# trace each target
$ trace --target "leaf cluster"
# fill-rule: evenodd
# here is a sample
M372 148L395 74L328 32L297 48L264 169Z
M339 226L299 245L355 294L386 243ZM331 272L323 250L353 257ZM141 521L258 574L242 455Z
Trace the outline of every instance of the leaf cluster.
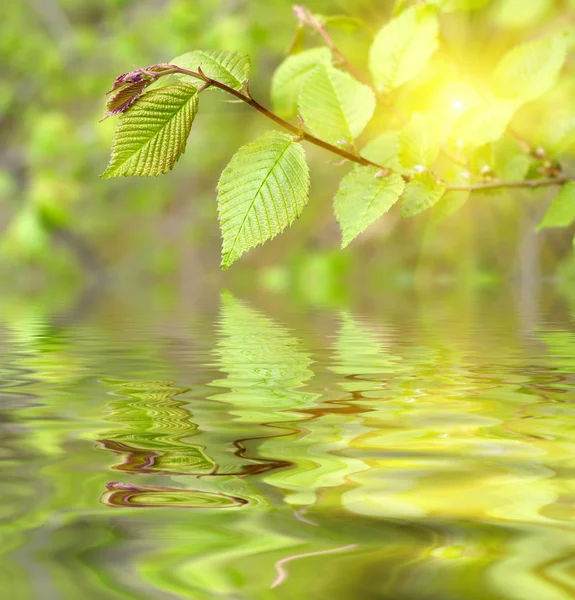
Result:
M311 142L356 164L343 178L334 199L334 213L341 228L343 248L398 203L401 217L410 217L437 206L436 215L450 214L466 201L460 192L521 186L534 187L565 182L539 228L570 225L575 219L575 183L562 173L561 155L575 149L575 122L570 114L547 137L548 149L525 140L513 129L513 120L523 108L550 93L558 84L570 47L569 37L561 32L519 44L499 58L488 83L464 82L465 101L454 100L447 111L443 103L423 111L402 112L398 99L418 92L418 83L432 76L437 63L448 59L440 44L442 13L478 9L486 3L481 0L431 0L399 10L373 37L366 60L366 74L349 63L333 42L326 27L330 20L297 7L299 21L320 33L327 46L299 48L278 66L270 83L273 113L254 100L249 89L250 59L237 52L195 50L166 63L117 77L107 113L120 114L110 163L103 177L158 175L170 171L183 153L204 91L214 89L225 91L256 109L289 132L270 131L240 149L225 168L218 184L218 212L223 242L222 267L227 268L245 252L277 236L300 216L308 201L310 176L302 141ZM382 131L378 126L378 112L397 115L396 124ZM175 75L176 81L143 93L146 86L166 75Z

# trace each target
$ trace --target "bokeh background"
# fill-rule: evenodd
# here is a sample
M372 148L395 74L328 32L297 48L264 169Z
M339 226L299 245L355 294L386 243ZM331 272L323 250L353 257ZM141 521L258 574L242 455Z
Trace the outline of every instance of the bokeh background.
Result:
M456 284L459 291L511 283L527 304L553 279L570 295L572 268L572 231L552 230L536 234L534 228L555 190L473 196L460 212L437 227L426 215L403 221L390 214L343 252L339 251L339 231L329 206L345 167L330 165L331 157L313 148L307 149L313 163L312 197L303 217L285 234L246 256L226 274L218 270L220 246L215 200L218 175L236 149L270 126L261 116L216 94L204 98L186 153L174 171L160 178L101 180L109 154L116 119L101 122L106 92L115 76L139 66L162 62L194 48L227 49L248 53L253 61L251 85L254 95L269 106L269 81L274 69L286 54L296 28L289 0L13 0L3 4L0 26L1 81L0 86L0 284L6 292L82 289L88 281L111 281L120 288L133 289L134 282L159 283L181 296L194 296L202 286L249 285L277 291L296 291L315 303L335 302L369 284L371 290L400 286ZM445 69L446 78L465 72L477 79L487 75L498 57L514 44L575 24L574 0L491 0L481 10L445 15L441 31L458 74L436 62L429 70ZM330 30L360 69L371 32L353 25L353 18L362 18L375 30L390 16L398 2L378 0L309 0L308 7L319 13L351 16ZM572 106L575 93L573 57L558 88L544 101L561 112ZM527 137L536 137L537 106L523 109L518 121ZM312 35L305 44L320 44Z

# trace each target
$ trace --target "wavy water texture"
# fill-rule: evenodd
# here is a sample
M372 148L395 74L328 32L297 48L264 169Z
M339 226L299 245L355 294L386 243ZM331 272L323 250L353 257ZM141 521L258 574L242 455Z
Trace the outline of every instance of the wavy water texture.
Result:
M116 315L116 309L91 315L76 323L61 318L2 314L0 376L0 456L2 460L0 596L20 600L182 600L283 600L302 599L455 600L569 600L575 598L574 444L575 336L571 319L557 317L526 333L513 311L482 305L461 317L448 301L430 303L438 308L421 318L402 301L401 311L321 311L272 303L269 311L224 292L217 311Z

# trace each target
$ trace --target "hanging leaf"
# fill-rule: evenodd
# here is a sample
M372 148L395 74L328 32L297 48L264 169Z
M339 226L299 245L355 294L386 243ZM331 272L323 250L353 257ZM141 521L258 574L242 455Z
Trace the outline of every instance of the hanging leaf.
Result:
M493 102L477 105L472 107L461 116L453 125L452 141L456 146L466 148L474 148L497 140L502 137L516 111L518 106L515 101L507 100Z
M543 39L519 45L508 52L501 60L495 70L493 77L493 87L495 94L502 98L514 98L522 102L533 100L541 96L554 87L556 83L566 58L566 44L562 35L551 38Z
M543 218L537 227L537 231L548 228L559 227L566 227L572 225L575 221L575 181L570 181L563 186L548 208Z
M288 57L280 64L273 76L271 86L271 97L275 112L280 116L287 119L294 117L298 111L298 97L303 84L312 71L318 66L331 64L331 53L328 48L323 47L310 49Z
M471 195L469 191L448 191L433 205L429 223L433 228L452 216L460 210L466 203L469 199Z
M304 82L299 98L299 108L306 125L315 135L328 142L334 144L346 141L351 142L360 135L374 113L376 101L372 90L367 86L362 84L349 74L328 66L323 65L316 68Z
M193 121L197 113L198 99L196 87L188 84L177 84L153 90L145 94L127 111L120 115L115 134L110 162L102 177L107 178L122 176L156 176L171 170L185 150L186 145Z
M343 178L334 200L334 212L342 231L342 248L346 247L355 237L391 208L396 202L404 190L405 184L401 176L396 173L386 177L378 177L378 169L374 167L357 167Z
M402 171L403 167L399 159L399 139L400 131L388 131L378 136L369 142L361 151L361 155L365 158L377 164L395 171Z
M419 166L430 168L437 159L439 152L439 141L435 129L435 125L419 113L415 113L402 130L399 136L399 145L400 149L399 156L402 164L407 168L411 168Z
M303 147L288 135L276 132L268 132L253 142L242 147L234 156L221 175L218 186L218 211L223 241L222 268L226 269L246 251L271 239L280 233L300 215L308 200L309 182L309 172Z
M435 179L431 173L427 172L416 175L407 184L402 198L401 209L401 217L410 217L426 210L435 204L442 198L446 191L445 187L437 183Z
M234 89L241 91L248 79L251 66L249 57L243 54L227 51L209 51L197 50L182 55L172 60L171 64L196 72L201 69L205 75ZM178 75L179 79L198 86L202 84L202 80L186 75Z
M370 50L369 59L369 66L376 88L381 92L388 92L395 89L416 76L426 65L438 46L438 39L439 27L436 11L433 7L419 6L409 8L386 24L376 36Z

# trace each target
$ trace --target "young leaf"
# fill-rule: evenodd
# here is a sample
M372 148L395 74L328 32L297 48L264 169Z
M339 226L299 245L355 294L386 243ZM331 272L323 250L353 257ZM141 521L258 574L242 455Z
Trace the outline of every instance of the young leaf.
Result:
M419 166L431 167L437 158L439 153L439 141L436 134L434 124L429 122L422 114L415 113L410 122L405 125L399 136L399 143L400 151L399 156L402 164L407 168L411 168Z
M288 119L294 117L298 110L298 97L304 81L317 66L331 64L331 53L328 48L322 47L310 49L288 57L279 66L273 75L271 86L271 98L276 113L282 117Z
M218 211L223 241L222 268L226 269L246 251L271 239L281 232L299 216L307 202L309 187L309 172L303 147L286 134L275 132L268 132L253 142L242 147L233 157L223 172L218 184Z
M400 131L388 131L378 136L369 142L361 151L361 155L365 158L375 163L391 169L395 171L402 171L403 167L399 159L399 151L400 147L399 142Z
M128 110L120 115L115 134L110 162L102 177L107 178L122 176L156 176L171 170L185 150L187 141L198 106L197 90L194 86L187 84L177 84L153 90L144 95Z
M496 101L496 102L480 104L472 107L467 111L454 123L452 137L457 146L468 148L474 148L497 140L502 137L518 106L515 101L507 100Z
M537 231L547 228L558 227L565 227L569 226L575 222L575 181L570 181L565 184L550 205L546 213L537 228Z
M377 177L378 169L374 167L357 167L344 177L334 200L334 212L342 231L342 248L346 247L355 237L391 208L396 202L404 190L405 184L401 176L396 173L386 177Z
M407 184L402 198L401 209L401 216L405 218L415 215L426 210L438 202L446 192L446 188L438 183L430 172L426 172L414 176L411 181Z
M514 98L523 102L533 100L541 96L554 87L566 58L566 44L563 37L558 36L526 43L515 47L504 56L496 67L493 77L493 89L497 96L504 98Z
M433 7L420 6L409 8L385 25L376 36L370 50L369 59L369 66L377 89L381 92L393 90L414 77L424 68L438 47L438 39L439 27L436 13Z
M201 68L204 74L213 79L221 82L237 90L242 90L248 78L251 66L249 57L243 54L227 51L209 51L197 50L182 55L172 60L171 64L196 72ZM185 75L178 75L179 78L197 86L202 84L201 80Z
M375 109L376 101L372 90L367 86L362 84L349 74L325 65L316 68L304 82L299 98L299 106L300 112L306 124L315 135L330 143L335 144L344 141L351 142L359 136L371 118Z

